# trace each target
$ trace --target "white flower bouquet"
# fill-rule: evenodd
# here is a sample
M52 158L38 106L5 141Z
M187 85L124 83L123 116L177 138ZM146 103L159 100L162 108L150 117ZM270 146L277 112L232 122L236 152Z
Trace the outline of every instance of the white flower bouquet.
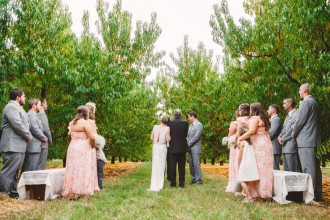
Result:
M228 144L228 137L227 136L222 139L222 144L223 146L227 146Z
M236 135L233 135L231 136L228 138L229 137L224 137L222 140L222 144L223 146L227 146L229 150L231 147L234 147L236 139Z
M98 148L103 149L104 149L105 144L106 142L104 137L100 135L96 134L95 135L95 143Z

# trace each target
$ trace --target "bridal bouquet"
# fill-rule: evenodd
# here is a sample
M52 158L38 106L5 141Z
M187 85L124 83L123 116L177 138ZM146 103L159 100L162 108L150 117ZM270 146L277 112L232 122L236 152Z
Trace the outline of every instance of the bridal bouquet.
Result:
M234 135L230 136L228 139L228 137L224 137L222 140L222 145L224 146L228 146L228 150L229 149L232 147L234 147L236 139L236 135Z
M222 141L222 146L227 146L228 144L228 137L227 136L223 138Z
M100 135L96 134L95 135L95 143L98 148L103 149L104 149L105 143L106 142L104 137Z

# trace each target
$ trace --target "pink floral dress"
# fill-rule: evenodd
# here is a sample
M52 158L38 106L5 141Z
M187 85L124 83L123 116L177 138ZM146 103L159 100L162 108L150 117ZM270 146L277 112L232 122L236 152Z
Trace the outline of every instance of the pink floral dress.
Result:
M66 169L64 183L64 190L62 194L64 197L71 198L77 198L81 196L94 194L95 191L99 190L97 179L97 174L96 153L95 149L90 146L89 140L85 132L71 132L71 141L68 148L67 156Z
M271 198L273 193L273 150L272 145L268 131L266 131L260 116L252 116L249 122L253 119L257 118L259 122L258 126L257 133L251 136L251 141L254 148L255 156L260 179L261 180L257 181L251 182L250 187L251 187L250 191L252 198L262 198L264 199Z

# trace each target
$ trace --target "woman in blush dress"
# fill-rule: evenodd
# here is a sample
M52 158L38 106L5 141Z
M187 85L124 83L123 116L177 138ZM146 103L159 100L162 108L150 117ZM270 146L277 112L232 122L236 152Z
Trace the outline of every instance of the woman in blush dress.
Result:
M240 105L238 110L239 112L240 117L238 118L237 119L237 127L241 126L243 124L247 125L250 118L250 105L246 103L244 103Z
M252 198L256 198L267 199L272 197L273 183L273 150L272 145L269 134L270 123L264 112L264 111L260 103L253 103L250 107L250 114L251 118L248 122L249 131L244 134L238 138L238 146L240 142L249 138L250 138L254 149L260 180L258 181L251 182L250 187L250 193Z
M165 115L161 118L161 124L157 125L154 126L151 135L151 140L153 141L152 160L152 165L151 182L149 191L158 191L162 189L164 184L164 180L165 168L167 153L167 143L169 143L171 139L170 134L170 129L167 125L169 121L169 117Z
M71 141L68 148L67 156L66 169L64 183L64 189L62 195L63 196L70 199L75 199L82 196L95 194L93 193L99 189L97 182L96 169L96 161L95 150L93 146L95 145L95 139L91 125L88 119L89 112L87 106L79 106L77 109L77 113L75 118L69 125L69 133L71 137Z
M228 192L240 192L240 186L238 182L237 181L237 173L238 169L237 162L237 157L238 149L235 145L236 134L237 130L237 119L239 116L239 110L238 110L234 113L236 113L236 121L231 122L229 129L228 138L229 158L229 177L228 184L225 191Z

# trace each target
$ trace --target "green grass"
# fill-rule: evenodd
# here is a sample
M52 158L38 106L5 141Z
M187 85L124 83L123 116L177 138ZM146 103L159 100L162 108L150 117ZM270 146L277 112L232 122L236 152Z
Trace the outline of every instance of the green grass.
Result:
M330 178L330 168L328 167L326 168L321 168L322 174L323 175L329 178Z
M165 183L165 188L159 192L148 192L150 181L151 163L144 163L136 168L136 170L129 175L107 179L104 181L105 189L88 198L83 198L73 201L62 198L50 201L42 202L38 202L36 206L29 211L24 213L19 212L11 217L14 219L312 219L329 219L330 210L322 207L315 207L302 204L297 204L281 205L271 201L246 204L242 204L242 198L236 197L230 193L225 193L226 179L218 176L204 174L204 184L200 186L196 185L187 185L184 189L178 188L170 188L167 180ZM190 181L187 171L186 182Z

